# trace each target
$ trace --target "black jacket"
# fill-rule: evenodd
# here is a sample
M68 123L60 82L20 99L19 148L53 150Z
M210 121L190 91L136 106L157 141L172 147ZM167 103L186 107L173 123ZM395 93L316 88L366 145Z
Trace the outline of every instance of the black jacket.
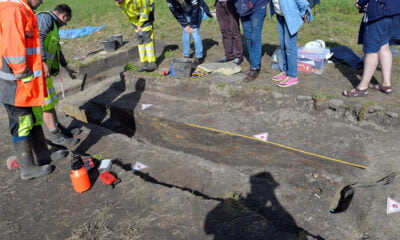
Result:
M167 0L167 3L169 8L171 12L177 20L181 25L183 27L185 27L189 25L191 28L198 28L200 24L199 23L199 15L201 11L200 12L201 9L205 12L207 16L211 18L213 17L210 11L208 5L203 1L205 0ZM190 21L189 23L185 17L184 18L184 13L190 16Z

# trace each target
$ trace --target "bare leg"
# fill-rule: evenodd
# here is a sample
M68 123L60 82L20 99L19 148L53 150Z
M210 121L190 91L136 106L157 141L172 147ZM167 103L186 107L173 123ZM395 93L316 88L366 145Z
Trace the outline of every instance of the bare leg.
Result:
M58 121L57 116L55 110L56 109L50 109L52 110L43 111L43 120L47 128L51 131L56 129L56 124Z
M381 62L383 80L382 82L382 86L391 86L391 79L392 61L393 57L389 47L389 44L385 44L387 45L382 46L379 52L378 53L380 64Z
M358 86L358 87L360 90L364 90L368 88L369 82L371 81L372 77L373 76L378 64L378 53L365 53L364 68L362 77L361 81Z

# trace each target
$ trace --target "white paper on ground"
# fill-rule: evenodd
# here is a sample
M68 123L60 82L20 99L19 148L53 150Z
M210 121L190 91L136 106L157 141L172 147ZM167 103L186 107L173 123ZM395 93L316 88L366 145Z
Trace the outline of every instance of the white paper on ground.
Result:
M268 132L264 132L266 133L262 133L254 135L253 137L257 138L264 141L268 141Z
M140 109L144 110L152 106L154 104L142 104L142 108Z
M100 163L99 167L98 168L99 171L109 171L111 168L112 163L111 159L103 159L105 160L101 160Z
M388 197L387 200L387 214L393 213L400 212L400 203Z
M137 171L139 171L143 169L148 168L148 166L140 162L136 162L132 168L132 170Z

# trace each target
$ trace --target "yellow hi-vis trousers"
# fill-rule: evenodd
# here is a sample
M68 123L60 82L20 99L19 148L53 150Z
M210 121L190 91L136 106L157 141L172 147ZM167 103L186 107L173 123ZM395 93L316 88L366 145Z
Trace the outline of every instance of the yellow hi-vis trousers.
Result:
M141 62L156 62L155 52L154 47L154 34L152 30L148 31L142 31L139 33L137 33L138 46L138 50L140 61Z

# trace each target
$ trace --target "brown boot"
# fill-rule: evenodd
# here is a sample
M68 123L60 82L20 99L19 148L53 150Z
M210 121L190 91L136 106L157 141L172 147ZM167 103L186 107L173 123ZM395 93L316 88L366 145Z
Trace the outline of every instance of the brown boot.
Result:
M259 74L259 70L257 69L250 69L250 70L247 76L244 80L244 82L249 82L253 81L257 78Z

